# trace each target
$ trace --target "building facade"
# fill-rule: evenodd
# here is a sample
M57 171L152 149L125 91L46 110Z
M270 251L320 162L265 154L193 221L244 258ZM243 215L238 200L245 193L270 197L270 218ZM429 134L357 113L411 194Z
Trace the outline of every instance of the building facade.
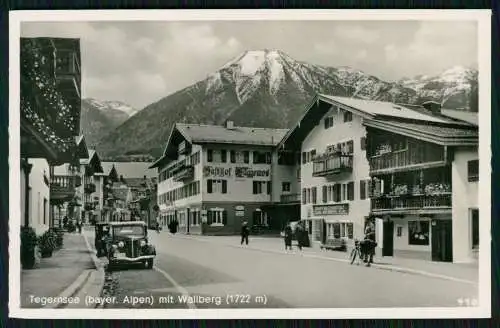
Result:
M301 171L302 205L301 214L313 241L324 242L329 239L344 238L348 243L363 237L367 221L375 224L378 252L383 256L403 256L438 261L462 261L473 258L478 242L477 184L471 183L468 171L477 172L477 152L478 134L477 125L463 120L444 115L434 102L412 107L385 102L319 95L301 120L297 128L291 130L280 144L280 148L301 149L302 155Z
M162 157L151 166L158 169L159 176L158 187L158 197L160 222L167 225L175 219L179 224L179 232L211 235L238 234L245 220L255 232L280 231L282 225L277 218L273 219L265 207L273 204L273 196L281 195L277 187L273 194L273 183L275 174L290 183L296 179L292 169L292 176L286 177L286 171L278 170L272 163L278 160L275 147L287 130L238 127L228 120L225 126L218 126L187 124L175 124ZM297 192L297 188L285 184L286 193Z

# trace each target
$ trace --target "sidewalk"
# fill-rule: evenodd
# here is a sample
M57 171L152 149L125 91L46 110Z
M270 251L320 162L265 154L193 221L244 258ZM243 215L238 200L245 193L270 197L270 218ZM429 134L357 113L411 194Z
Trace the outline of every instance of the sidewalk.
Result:
M477 263L466 263L462 264L443 262L435 262L423 260L395 257L382 257L377 254L374 259L373 268L402 272L412 274L418 274L471 283L478 283L479 277L479 269ZM244 247L257 250L278 253L329 259L349 264L349 259L350 249L346 252L339 251L321 250L318 245L308 248L303 248L302 252L298 250L295 243L292 251L284 251L284 243L282 238L274 238L254 236L250 236L249 245ZM240 247L240 236L212 236L190 235L177 234L173 237L170 233L165 233L174 238L190 238L202 241L218 243L225 245Z
M82 286L88 279L91 273L96 269L88 249L83 235L76 233L65 233L64 236L63 248L53 253L52 257L46 258L42 258L38 267L34 269L21 271L21 293L20 306L23 308L41 308L43 306L30 300L30 295L42 297L75 296L73 295L64 295L68 293L76 294Z

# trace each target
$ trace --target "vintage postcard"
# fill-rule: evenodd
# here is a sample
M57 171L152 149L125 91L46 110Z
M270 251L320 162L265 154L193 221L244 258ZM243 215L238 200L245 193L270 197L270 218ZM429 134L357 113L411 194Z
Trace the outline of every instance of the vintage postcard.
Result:
M491 11L431 10L349 10L87 11L19 11L10 13L10 316L26 318L380 318L475 318L491 316L490 245L490 38Z

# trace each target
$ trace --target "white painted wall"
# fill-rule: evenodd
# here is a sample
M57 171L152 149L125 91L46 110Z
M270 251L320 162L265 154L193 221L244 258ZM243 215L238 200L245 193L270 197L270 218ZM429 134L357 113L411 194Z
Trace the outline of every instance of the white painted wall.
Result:
M203 177L202 182L202 193L203 201L224 202L240 201L241 202L271 202L271 195L267 195L267 185L263 185L263 193L254 195L253 192L253 181L271 181L271 173L271 164L253 164L253 151L265 151L270 152L274 149L270 147L244 147L232 145L223 146L219 145L215 146L204 147L202 159L203 166L211 166L211 167L231 169L231 175L219 178L227 180L227 194L217 193L207 193L207 179L219 179L216 177ZM266 177L242 178L236 178L235 173L236 167L248 167L257 170L270 170L270 176ZM214 149L223 149L227 150L227 163L207 162L207 148ZM229 150L249 151L249 163L230 163Z
M416 251L421 252L431 252L432 234L432 228L430 219L421 219L417 216L408 215L403 218L394 219L394 229L393 233L394 239L394 250ZM408 221L424 221L429 223L429 245L409 245L409 228ZM402 227L402 235L398 237L397 234L397 229L398 225ZM435 217L439 220L439 215Z
M369 179L369 164L366 158L366 151L361 149L361 138L366 136L366 130L362 123L362 118L353 114L353 121L343 123L343 116L342 111L337 112L336 108L333 108L322 118L317 126L311 131L302 144L302 152L307 152L315 148L317 154L321 154L325 152L328 145L335 144L346 141L353 140L354 153L353 160L353 173L342 173L328 177L313 177L313 162L301 164L301 189L306 188L317 187L317 205L325 204L322 201L322 186L337 183L346 183L350 181L354 181L354 201L342 201L349 204L349 215L333 215L325 217L326 222L347 221L353 222L354 225L353 230L355 239L361 239L364 235L364 224L365 216L369 216L370 206L370 199L360 200L360 180ZM312 212L312 204L301 204L301 219L307 219L308 212ZM324 123L323 119L329 116L334 116L334 125L326 130L324 127ZM334 202L327 202L326 204L334 204Z
M300 193L300 183L297 177L297 171L299 167L298 165L291 166L283 165L278 165L278 152L274 151L272 155L272 195L272 202L280 202L281 195L288 194L296 194ZM290 182L290 192L286 192L282 191L282 182Z
M47 163L46 159L38 158L36 159L29 159L28 162L33 165L29 177L29 186L31 187L30 212L30 227L31 225L39 236L49 228L50 220L49 204L50 204L50 186L44 182L44 175L50 180L50 174L48 162ZM24 216L21 221L24 222ZM45 223L44 220L44 212L45 214Z
M453 224L452 228L453 232L453 262L469 262L474 261L477 256L472 250L472 234L470 214L470 208L479 208L478 199L478 182L468 182L468 161L479 159L477 146L472 148L460 148L456 149L454 159L452 165L452 212Z

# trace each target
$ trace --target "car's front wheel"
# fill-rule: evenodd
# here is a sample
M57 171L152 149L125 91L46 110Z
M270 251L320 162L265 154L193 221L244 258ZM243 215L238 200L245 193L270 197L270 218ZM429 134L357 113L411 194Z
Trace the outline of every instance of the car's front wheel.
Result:
M145 265L147 269L152 269L153 267L154 262L153 259L148 259L147 261L146 259Z

